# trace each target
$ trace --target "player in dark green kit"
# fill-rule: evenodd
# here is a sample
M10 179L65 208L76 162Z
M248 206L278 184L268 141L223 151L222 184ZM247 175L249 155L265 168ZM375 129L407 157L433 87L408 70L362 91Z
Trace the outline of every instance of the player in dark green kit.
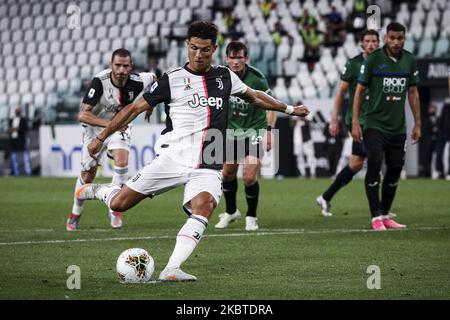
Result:
M232 150L233 158L228 157L223 168L223 190L226 203L226 212L219 215L220 220L214 228L222 229L227 227L229 223L240 218L241 214L236 205L236 195L238 187L237 174L239 164L243 163L243 177L248 208L246 216L246 231L254 231L259 229L256 215L259 193L259 186L257 178L264 150L269 151L272 145L272 137L271 130L276 124L276 113L271 111L267 112L257 108L237 97L231 97L229 106L227 138L227 155ZM230 69L237 74L242 81L251 88L263 91L271 95L271 91L264 75L257 69L248 65L248 50L244 43L237 41L231 41L226 48L226 61Z
M329 126L329 132L331 136L336 137L339 131L339 119L340 109L343 102L344 96L347 90L349 91L349 105L345 117L345 123L350 133L351 131L352 111L353 99L355 92L359 73L361 65L368 55L378 49L379 45L379 35L377 31L373 30L367 30L361 34L361 46L363 52L349 60L346 65L340 81L339 88L334 103L331 119ZM322 215L327 217L333 215L330 211L331 206L330 202L332 198L340 189L351 181L354 175L358 173L362 168L366 157L366 153L364 143L353 141L352 146L352 155L347 166L346 166L337 174L336 178L326 191L316 198L316 202L321 208ZM363 127L364 124L366 99L364 99L361 109L360 122Z
M393 22L387 26L387 33L385 37L385 46L369 55L361 67L353 105L352 130L352 135L355 141L364 141L367 151L367 171L365 179L366 192L372 217L372 229L379 231L389 228L403 228L407 226L395 222L388 214L393 201L404 162L406 143L406 133L405 104L407 95L414 119L414 125L411 136L413 144L417 143L421 136L420 102L417 86L419 79L415 56L403 48L405 41L405 27L399 23ZM366 106L366 119L363 132L359 119L364 92L369 87L370 98ZM385 159L387 169L383 180L381 202L379 196L380 174L383 158Z

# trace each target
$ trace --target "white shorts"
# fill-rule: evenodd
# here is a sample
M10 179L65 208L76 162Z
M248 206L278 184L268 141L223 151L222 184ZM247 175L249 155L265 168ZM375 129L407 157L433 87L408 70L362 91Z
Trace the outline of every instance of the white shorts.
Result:
M218 170L208 169L199 169L185 166L172 160L168 155L163 153L142 169L133 177L129 179L126 185L130 188L139 193L150 196L154 196L175 188L181 185L185 185L183 204L183 208L188 214L192 213L190 202L195 196L202 192L207 192L212 195L215 200L217 205L219 204L222 192L222 172Z
M111 136L107 138L103 144L103 149L96 155L99 161L107 150L109 152L116 149L121 149L125 150L129 152L131 143L131 129L129 126L125 132L114 132ZM87 171L97 164L97 161L90 156L87 148L91 141L101 132L103 128L95 127L87 126L89 127L84 127L82 139L83 144L82 151L82 161L81 163L83 171Z

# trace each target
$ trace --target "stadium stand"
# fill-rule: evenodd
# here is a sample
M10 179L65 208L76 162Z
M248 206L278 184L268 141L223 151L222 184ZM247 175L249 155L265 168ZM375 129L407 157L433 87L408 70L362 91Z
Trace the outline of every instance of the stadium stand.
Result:
M325 22L320 17L330 12L330 2L336 7L346 21L352 11L355 0L307 0L275 1L276 5L264 16L257 0L232 0L228 1L208 0L109 0L77 1L78 11L68 12L71 0L3 0L0 4L0 37L1 41L0 84L0 133L5 131L5 121L12 113L17 104L24 105L28 116L31 120L37 109L43 110L44 123L76 123L76 114L84 82L106 66L114 49L125 47L132 52L135 66L138 71L147 69L148 54L159 58L159 67L164 71L184 63L187 57L184 48L184 39L189 21L197 19L209 19L215 21L224 37L214 63L223 63L225 46L231 39L228 35L237 36L249 44L251 63L267 75L277 96L292 103L307 98L332 98L346 61L359 52L359 46L349 27L343 45L335 53L328 47L322 46L320 50L320 60L310 72L302 60L305 48L298 25L299 20L306 8L318 21L317 28L322 34L325 30ZM382 21L383 28L390 21L396 20L406 25L409 37L405 48L421 58L450 58L450 0L391 0L392 12L382 14L387 17ZM274 42L271 32L278 21L286 32L278 45ZM231 18L226 12L230 12L235 24L233 33L229 33L225 18ZM69 20L76 19L79 12L80 26L70 25Z
M294 78L300 69L304 50L297 22L304 9L308 9L313 16L320 17L331 10L327 0L280 1L265 19L256 0L215 1L211 0L190 0L179 1L143 0L139 1L109 0L79 1L81 29L68 29L67 25L69 1L44 1L6 0L0 6L0 20L4 76L0 82L0 88L5 88L0 98L2 108L9 107L16 103L30 103L29 115L36 108L43 108L47 111L55 106L48 103L47 95L57 88L59 94L77 91L77 82L72 82L68 79L80 78L82 82L107 64L110 52L115 48L124 46L133 51L137 67L145 70L147 47L152 42L160 51L161 69L167 70L182 63L186 57L181 54L187 23L196 18L212 18L225 34L227 30L222 20L224 10L231 10L237 21L237 28L243 35L243 39L249 43L252 63L266 73L274 85L278 77ZM449 0L398 1L395 19L405 24L409 30L411 36L405 47L420 57L449 57L450 23L450 4ZM328 48L322 47L320 60L312 74L316 80L312 82L301 81L295 97L287 96L292 103L298 96L298 92L315 96L313 92L331 93L336 83L336 73L342 70L348 58L358 53L359 47L349 31L344 44L334 57L329 55ZM290 37L283 36L279 46L273 45L270 31L278 20ZM332 1L346 20L351 12L354 0ZM216 56L216 63L222 63L223 53ZM318 29L323 32L324 24L319 18Z

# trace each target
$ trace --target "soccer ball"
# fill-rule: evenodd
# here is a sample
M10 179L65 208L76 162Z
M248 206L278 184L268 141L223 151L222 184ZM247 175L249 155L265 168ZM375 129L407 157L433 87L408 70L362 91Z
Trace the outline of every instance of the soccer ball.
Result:
M132 248L128 249L121 253L117 260L116 266L116 270L119 277L122 283L144 283L149 281L154 271L154 261L150 254L146 250L139 248Z

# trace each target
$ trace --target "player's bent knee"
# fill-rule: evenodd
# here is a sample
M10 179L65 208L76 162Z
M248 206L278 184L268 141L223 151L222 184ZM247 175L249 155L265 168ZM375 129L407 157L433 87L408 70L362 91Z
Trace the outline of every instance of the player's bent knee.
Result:
M257 179L256 174L244 174L243 177L243 179L245 186L250 186L254 184L255 184Z
M142 200L148 196L137 192L131 189L126 186L124 186L112 199L109 205L110 209L115 210L113 211L123 212L133 207Z
M349 164L350 170L353 172L359 172L363 167L363 161L359 161L357 160L355 161L350 161Z
M128 166L128 162L125 158L124 160L120 159L122 160L115 160L115 165L118 167L126 167Z

